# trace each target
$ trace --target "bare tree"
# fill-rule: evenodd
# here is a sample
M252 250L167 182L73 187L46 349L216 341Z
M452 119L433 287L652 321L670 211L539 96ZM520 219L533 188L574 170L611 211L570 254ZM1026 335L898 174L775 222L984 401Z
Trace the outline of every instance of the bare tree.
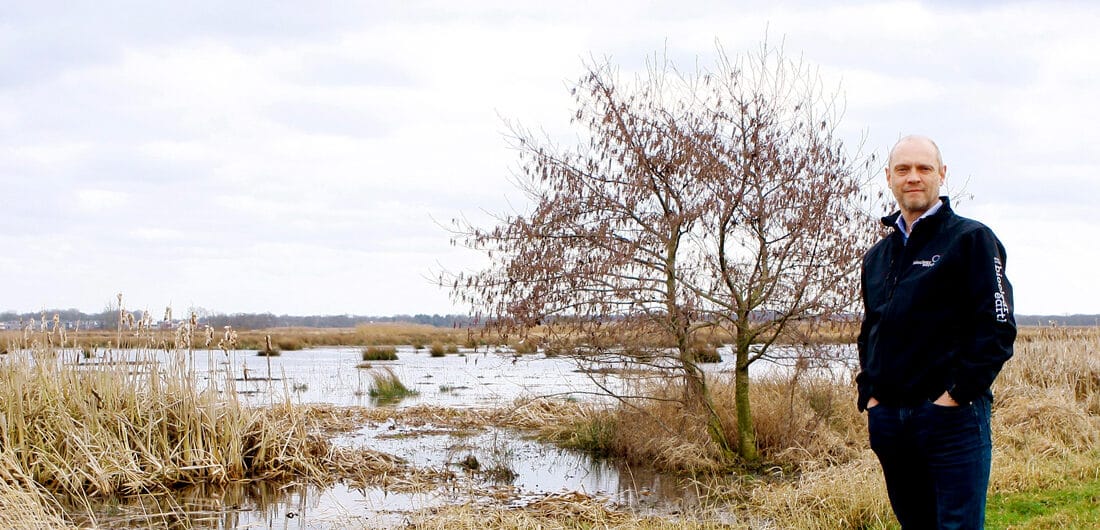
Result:
M458 225L461 244L486 252L492 261L489 269L453 278L453 294L492 321L527 326L541 324L583 344L579 354L598 355L613 352L620 358L673 370L683 381L685 405L703 413L710 436L725 456L737 453L749 461L757 458L749 398L748 365L768 357L769 348L793 331L805 332L851 308L858 299L858 258L874 238L874 224L864 212L863 169L851 161L835 131L837 113L816 75L764 45L758 52L733 61L719 48L716 68L683 73L667 60L654 59L645 75L624 83L610 64L593 64L572 90L577 107L572 121L583 130L577 145L562 147L516 126L512 129L521 160L519 183L533 205L531 212L502 218L490 229ZM737 441L733 444L713 405L693 343L708 327L733 336L736 365ZM652 340L634 342L626 338L647 336ZM652 346L637 355L639 345Z

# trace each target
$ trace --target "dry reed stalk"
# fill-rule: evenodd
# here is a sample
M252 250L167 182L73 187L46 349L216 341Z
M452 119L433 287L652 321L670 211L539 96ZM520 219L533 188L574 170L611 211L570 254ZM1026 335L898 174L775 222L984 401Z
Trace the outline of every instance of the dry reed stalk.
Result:
M327 467L330 479L340 481L352 488L379 487L386 491L405 493L420 493L433 490L456 481L457 477L453 472L447 469L420 468L409 465L404 459L384 453L367 449L358 449L336 448L327 459Z
M0 483L0 511L3 515L2 520L6 528L18 528L47 530L58 529L69 529L74 528L61 514L60 509L52 508L52 499L48 496L7 483Z
M739 528L730 524L683 519L675 520L611 510L603 501L580 493L565 493L549 495L521 507L488 506L470 503L421 511L412 515L409 527L422 530L439 529L471 530L488 528L525 530L530 529L559 530L588 529L622 530L630 529L651 530Z
M14 457L11 450L5 448L0 451L0 517L7 528L40 528L45 530L73 528L63 517L63 511L50 494L25 474Z
M406 426L417 427L429 424L440 427L459 429L471 429L482 428L501 424L500 417L506 413L498 410L455 408L425 405L397 408L367 407L341 407L330 405L311 405L301 408L308 417L312 428L332 434L352 431L366 424L379 424L392 421Z
M544 432L551 438L555 438L559 428L585 418L592 406L577 402L549 399L522 399L516 401L513 406L500 412L501 420L511 426L518 428L537 430Z

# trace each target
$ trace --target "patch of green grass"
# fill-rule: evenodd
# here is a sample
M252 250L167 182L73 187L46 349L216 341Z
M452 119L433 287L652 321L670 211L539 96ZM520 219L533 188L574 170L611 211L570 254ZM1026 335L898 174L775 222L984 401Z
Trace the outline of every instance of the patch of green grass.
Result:
M418 392L408 388L402 383L397 375L390 368L386 368L381 371L371 373L372 381L369 391L370 396L381 402L390 402L399 400L405 397L418 394Z
M1083 529L1100 528L1100 479L1094 481L1074 484L1061 488L1048 490L992 495L989 500L987 510L987 529Z
M572 434L561 442L562 447L583 451L596 456L609 456L612 452L612 445L615 438L617 425L615 419L609 415L603 414L593 414L574 424Z
M362 361L389 361L398 360L396 348L392 346L370 346L362 350Z

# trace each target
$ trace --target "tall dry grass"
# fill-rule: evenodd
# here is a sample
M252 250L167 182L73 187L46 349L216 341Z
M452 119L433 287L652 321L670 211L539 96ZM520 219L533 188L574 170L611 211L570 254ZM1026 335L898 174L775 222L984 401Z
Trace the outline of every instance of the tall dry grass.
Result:
M1043 328L1027 328L1017 341L1015 357L1008 362L996 385L996 400L993 412L994 449L991 482L993 491L1012 492L1055 487L1079 480L1100 478L1100 328Z
M309 432L307 414L285 402L252 409L237 401L229 375L224 385L231 390L221 394L212 386L201 388L184 355L167 364L157 364L150 356L116 362L76 363L46 347L31 351L8 355L0 365L0 470L9 489L14 485L19 495L4 492L5 501L24 499L32 508L36 501L42 521L50 521L56 506L89 506L92 499L123 495L166 492L188 484L221 484L244 480L325 479L324 460L329 451L328 442Z

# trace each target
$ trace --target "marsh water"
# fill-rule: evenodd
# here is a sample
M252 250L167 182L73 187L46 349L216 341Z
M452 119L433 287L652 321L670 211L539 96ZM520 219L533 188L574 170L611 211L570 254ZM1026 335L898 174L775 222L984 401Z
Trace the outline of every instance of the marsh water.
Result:
M180 528L253 528L286 529L388 528L404 525L409 511L452 503L491 502L518 507L549 495L579 492L625 508L647 513L673 514L692 509L699 501L688 481L643 468L626 466L612 459L597 459L528 438L522 431L501 427L467 430L441 429L430 424L415 426L393 421L368 425L334 439L335 444L372 449L400 457L414 466L461 471L458 463L471 456L483 465L500 467L511 472L494 480L481 479L476 492L459 488L438 488L414 494L396 493L379 488L352 489L341 485L324 488L298 484L274 490L260 485L240 486L212 491L196 487L170 499L141 499L113 502L100 509L100 525L115 528L145 528L151 518L173 512ZM196 375L210 384L223 384L228 373L238 395L253 406L288 399L295 403L398 408L420 405L486 408L511 406L519 398L542 397L584 400L607 399L601 388L617 391L632 383L614 370L608 373L574 359L537 354L517 355L505 349L464 350L438 358L411 347L398 347L397 361L372 361L364 367L359 347L334 347L285 352L281 356L260 357L253 351L198 350L191 354ZM393 403L379 404L370 398L371 371L390 370L418 394ZM729 352L722 349L723 362L704 365L716 378L733 370ZM159 361L181 353L159 353ZM125 356L125 351L101 357ZM760 365L774 371L776 365Z

